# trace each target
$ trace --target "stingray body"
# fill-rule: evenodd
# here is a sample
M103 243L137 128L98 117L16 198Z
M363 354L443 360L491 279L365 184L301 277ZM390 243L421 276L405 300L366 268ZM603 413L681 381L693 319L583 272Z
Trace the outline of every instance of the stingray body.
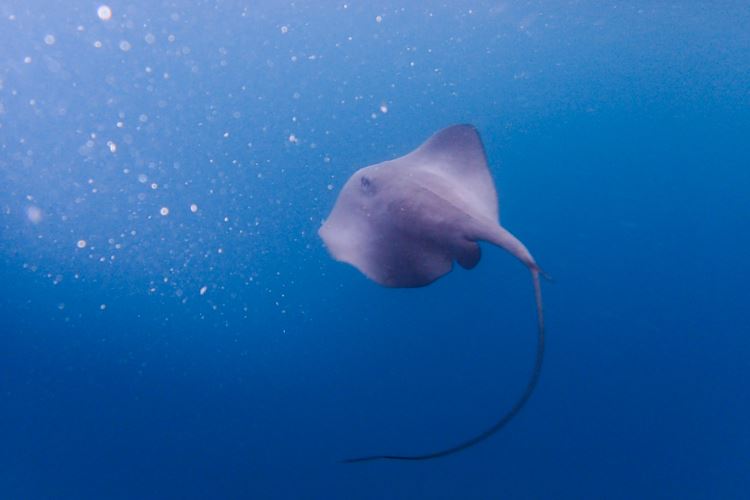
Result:
M355 172L344 186L329 217L318 231L334 259L353 265L378 284L389 287L418 287L427 285L450 271L455 261L468 270L477 264L481 256L478 241L486 241L500 246L519 259L531 272L534 284L538 321L538 343L536 363L525 391L513 407L490 428L475 437L451 447L434 452L417 455L375 455L345 460L350 463L380 459L423 460L455 453L482 441L501 428L518 413L532 393L540 373L544 347L544 330L539 275L541 271L530 253L520 241L499 224L498 201L481 140L475 128L470 125L455 125L439 131L418 148L405 156L366 167Z

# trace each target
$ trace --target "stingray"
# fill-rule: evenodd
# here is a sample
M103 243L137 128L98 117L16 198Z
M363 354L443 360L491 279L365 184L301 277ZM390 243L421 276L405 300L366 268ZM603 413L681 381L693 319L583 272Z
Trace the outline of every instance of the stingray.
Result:
M409 455L371 455L343 460L348 463L382 459L414 461L432 459L460 452L486 439L504 427L525 405L537 384L540 375L544 351L544 322L539 275L545 276L524 244L499 224L498 200L482 143L477 131L472 125L455 125L437 132L415 150L401 157L362 168L352 175L341 190L330 215L318 231L333 258L352 265L373 281L387 287L420 287L428 285L452 270L454 260L465 269L474 269L481 257L478 241L485 241L503 248L522 262L531 272L535 296L538 323L536 361L526 388L514 405L492 426L471 438L452 446L428 453Z

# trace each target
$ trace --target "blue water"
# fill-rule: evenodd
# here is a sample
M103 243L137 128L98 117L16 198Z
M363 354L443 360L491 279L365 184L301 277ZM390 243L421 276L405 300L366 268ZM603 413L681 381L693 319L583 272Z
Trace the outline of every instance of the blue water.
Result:
M693 2L301 1L111 1L109 19L90 1L7 0L0 4L0 437L0 498L312 498L327 499L650 498L747 498L750 494L750 343L747 326L750 224L750 10L746 1ZM533 362L535 339L533 293L527 271L504 251L484 245L482 262L472 271L456 270L429 287L413 290L383 289L329 256L316 233L346 179L358 167L406 154L435 131L453 123L473 123L481 133L499 193L502 222L527 245L555 281L543 284L549 341L540 386L520 415L495 437L462 453L431 462L339 464L340 459L364 454L429 452L460 441L489 426L521 394Z

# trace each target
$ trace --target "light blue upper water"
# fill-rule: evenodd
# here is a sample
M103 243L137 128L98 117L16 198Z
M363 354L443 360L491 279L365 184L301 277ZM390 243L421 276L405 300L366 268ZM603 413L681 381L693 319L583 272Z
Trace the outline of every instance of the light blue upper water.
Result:
M750 224L750 7L747 2L451 1L110 1L90 1L6 0L0 4L0 410L0 498L468 498L747 498L750 494L750 343L747 326ZM426 463L338 464L349 456L429 452L458 442L489 426L519 396L534 361L535 327L532 286L524 267L503 251L484 244L482 262L471 272L459 269L423 290L384 290L328 255L316 233L344 182L359 167L406 154L438 129L454 123L473 123L482 135L500 199L501 222L525 243L556 282L544 285L549 345L540 385L523 412L500 435L463 453Z

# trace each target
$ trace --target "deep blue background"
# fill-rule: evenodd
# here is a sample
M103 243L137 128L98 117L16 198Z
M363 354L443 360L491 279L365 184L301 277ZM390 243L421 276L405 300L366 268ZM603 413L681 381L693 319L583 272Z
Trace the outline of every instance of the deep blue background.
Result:
M747 326L750 225L750 10L747 2L575 2L112 1L112 20L99 20L96 2L11 1L0 4L0 406L0 497L20 498L747 498L750 493L750 343ZM526 409L500 435L464 453L431 462L342 465L335 461L355 454L424 452L454 443L489 425L521 392L534 358L533 296L527 272L503 251L484 245L484 259L473 272L458 270L423 290L384 290L328 256L316 232L346 178L358 167L407 153L439 128L462 121L475 124L483 137L501 200L501 222L523 240L557 282L544 285L549 347L540 385Z

